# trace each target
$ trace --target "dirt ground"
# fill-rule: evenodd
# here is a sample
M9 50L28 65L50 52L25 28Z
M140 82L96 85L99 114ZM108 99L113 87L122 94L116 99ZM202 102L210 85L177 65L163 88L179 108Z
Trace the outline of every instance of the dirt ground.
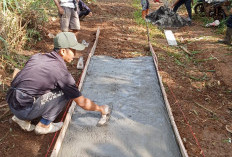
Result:
M224 37L215 33L215 29L211 28L204 28L202 23L195 19L192 26L188 26L181 28L172 30L180 45L185 46L193 55L186 54L181 48L169 48L164 36L160 35L153 36L151 39L155 51L158 57L159 70L163 80L176 123L185 146L190 157L195 157L202 156L200 148L197 145L181 111L182 110L194 133L205 156L210 157L230 157L232 153L231 134L225 130L225 124L232 124L232 48L215 42L220 38ZM89 5L93 12L93 16L85 18L81 23L81 29L77 37L79 42L85 40L90 43L89 47L80 53L86 59L95 39L95 32L99 26L101 31L95 55L105 55L117 58L124 58L150 55L146 34L146 27L142 25L138 25L133 19L133 13L135 9L132 5L132 0L124 1L126 0L96 0L98 1ZM10 119L12 116L6 104L5 97L5 92L10 82L11 75L0 70L1 78L7 80L5 86L1 85L0 115L0 156L20 157L29 156L45 156L46 153L52 141L54 134L36 136L34 132L29 133L23 131L14 123ZM44 29L45 39L33 47L33 51L26 51L22 53L29 55L40 52L42 53L51 51L53 47L53 40L48 37L48 33L55 34L59 32L59 20L52 18ZM68 66L78 83L81 71L76 69L77 60ZM151 3L151 10L157 9L161 4L157 4ZM173 49L179 51L179 55L172 54ZM62 114L55 120L60 121ZM181 15L186 16L185 10Z

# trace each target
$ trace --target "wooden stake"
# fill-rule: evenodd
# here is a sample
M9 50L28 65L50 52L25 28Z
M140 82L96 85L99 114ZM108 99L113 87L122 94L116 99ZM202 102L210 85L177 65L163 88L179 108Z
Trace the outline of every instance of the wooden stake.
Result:
M192 55L185 47L181 46L178 46L183 50L185 50L183 51L189 55Z
M9 104L4 104L0 106L0 108L7 106Z
M9 107L1 116L0 118L1 120L4 116L5 118L5 115L10 111Z

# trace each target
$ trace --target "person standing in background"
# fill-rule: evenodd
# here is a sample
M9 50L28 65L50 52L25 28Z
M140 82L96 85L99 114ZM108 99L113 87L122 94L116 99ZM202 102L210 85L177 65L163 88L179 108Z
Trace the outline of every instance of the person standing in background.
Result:
M73 0L54 0L55 3L58 9L58 12L60 17L60 21L61 31L65 32L69 32L67 31L72 30L74 33L80 30L80 24L78 12L79 12L79 7L77 7L77 2L79 1Z
M187 21L191 23L192 19L192 13L191 4L193 4L193 0L177 0L172 6L174 12L177 12L178 8L182 5L183 5L184 3L187 10L188 14L189 18L188 16Z
M78 4L79 8L79 19L82 20L86 17L85 16L89 15L92 16L92 13L89 7L81 0L79 0Z
M142 17L144 20L149 13L149 6L150 8L149 0L141 0L142 10ZM152 0L155 2L159 2L160 4L160 1L158 0Z

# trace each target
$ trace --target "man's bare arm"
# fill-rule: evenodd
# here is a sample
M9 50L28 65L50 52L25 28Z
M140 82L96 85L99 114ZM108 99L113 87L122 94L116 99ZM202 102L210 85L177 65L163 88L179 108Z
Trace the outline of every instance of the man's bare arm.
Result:
M58 0L54 0L55 3L58 9L58 11L62 16L64 14L64 10L63 9L60 5L59 1Z

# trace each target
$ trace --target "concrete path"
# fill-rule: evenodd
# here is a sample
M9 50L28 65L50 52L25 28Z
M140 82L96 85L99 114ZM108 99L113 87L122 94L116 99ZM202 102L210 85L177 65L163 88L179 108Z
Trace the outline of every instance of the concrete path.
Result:
M110 57L102 56L94 56L91 60L83 87L82 94L100 105L107 104L112 104L114 108L113 110L111 119L108 125L103 127L96 127L96 124L100 117L100 114L93 112L87 112L79 107L76 107L67 131L59 153L59 157L180 157L181 155L178 145L167 114L162 94L153 62L152 57L143 57L127 59L114 59Z

